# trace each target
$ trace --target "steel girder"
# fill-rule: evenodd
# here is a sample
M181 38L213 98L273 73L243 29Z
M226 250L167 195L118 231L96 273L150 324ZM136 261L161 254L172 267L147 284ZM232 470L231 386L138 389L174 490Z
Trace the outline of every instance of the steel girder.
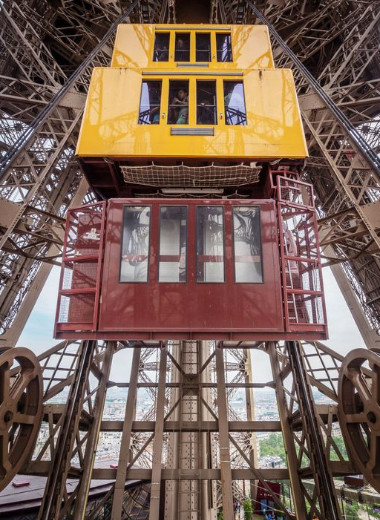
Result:
M295 53L300 61L307 66L327 94L376 155L380 146L380 73L379 38L380 4L337 1L321 2L317 10L306 10L306 3L282 2L278 10L270 1L263 8L267 18L286 41L287 46L281 46L274 40L274 53L278 67L292 67L295 77L304 121L310 156L305 169L305 178L313 184L317 197L317 205L320 216L320 240L327 265L340 264L353 291L345 290L345 296L352 295L348 305L356 305L358 300L363 316L356 315L356 321L369 346L374 346L379 340L377 333L380 329L380 222L378 217L380 210L380 179L337 116L323 101L292 57L291 52ZM230 21L237 11L231 10ZM248 11L250 2L245 2Z
M94 66L108 65L111 53L113 35L116 28L115 20L120 20L120 7L104 6L102 2L66 2L62 8L54 9L48 3L43 19L40 2L38 9L33 3L25 1L22 5L15 2L5 2L1 9L0 41L3 51L0 75L2 173L0 191L0 200L2 205L1 238L0 313L2 344L14 345L39 292L31 290L40 272L40 287L50 270L45 267L41 268L41 262L55 263L55 259L61 255L63 217L70 204L82 202L86 189L74 153L81 115L83 110L91 72ZM68 81L64 67L69 74L73 68L60 66L75 49L81 65ZM101 38L113 23L113 28L105 40ZM132 14L137 5L136 1L127 11ZM58 46L61 50L58 59L56 54Z
M8 329L14 322L43 260L50 262L60 253L56 221L53 227L37 212L44 211L56 217L62 217L78 186L80 174L72 155L78 124L71 124L81 115L88 78L83 75L60 102L59 108L36 141L29 143L30 153L19 159L7 173L0 195L5 201L14 201L22 207L15 217L10 206L6 212L14 217L3 222L3 229L8 228L2 239L4 250L1 301L1 313L4 329ZM67 2L57 8L47 6L41 24L41 7L27 1L22 6L6 1L3 8L5 16L0 35L3 42L1 99L5 114L1 121L3 137L1 143L5 153L51 100L65 79L99 39L105 26L110 24L120 12L120 6L98 2ZM344 267L363 308L363 312L373 329L378 329L379 302L378 223L373 222L373 207L362 209L367 204L378 200L378 182L360 159L360 153L351 147L349 137L330 116L296 70L312 155L307 174L314 184L321 203L321 216L328 219L322 222L323 246L333 245L334 254L331 262L345 262ZM378 35L375 28L379 9L377 4L360 4L336 0L332 2L322 2L317 10L311 9L308 3L293 1L257 2L292 49L319 79L332 98L374 145L378 147L378 124L374 110L379 99L378 68ZM227 21L252 21L254 17L246 2L233 2L225 5L220 1L213 11ZM39 234L37 240L24 232L21 222L26 220L30 205L35 214L31 228L44 229L44 240ZM141 5L135 15L140 22L144 16L158 17L158 5L152 2ZM274 53L280 65L290 64L289 57L278 47ZM335 218L335 214L347 209L352 210L343 225ZM168 2L160 12L160 21L164 11L175 17L173 2ZM58 179L66 172L67 187L61 186L57 189ZM337 231L327 239L325 229L331 225ZM101 59L107 61L110 48L106 44ZM46 183L45 193L39 194L39 185ZM50 236L54 237L55 246L51 252ZM331 187L337 196L331 200ZM18 282L10 287L12 277ZM51 183L47 179L53 170Z
M177 433L220 435L222 426L223 454L230 452L230 463L223 470L223 476L231 480L270 478L289 478L291 459L301 492L301 508L308 504L316 511L322 511L317 485L311 493L298 477L316 477L316 470L310 457L310 442L302 432L296 384L286 398L288 388L284 381L292 376L289 359L282 348L274 347L277 360L274 366L280 369L280 377L269 383L269 387L282 388L286 404L281 421L245 421L241 424L230 410L228 422L224 411L219 417L216 401L208 410L208 420L195 420L196 426L166 417L158 430L155 424L158 383L146 374L149 368L152 374L159 368L157 360L149 363L149 356L154 356L156 346L141 345L145 365L139 372L136 388L147 388L153 401L143 420L131 422L131 458L126 478L152 478L152 460L148 452L157 434L160 439L156 447L165 454L165 439ZM321 81L332 98L358 128L371 127L362 132L376 144L378 137L373 106L379 98L374 41L376 46L376 4L372 10L362 5L359 11L350 11L350 2L321 3L319 10L307 10L308 2L278 1L261 5L291 46ZM371 215L365 218L365 211L370 211L369 201L378 202L378 184L360 158L360 152L349 145L350 139L297 73L302 104L313 153L309 171L321 202L321 215L330 235L323 245L334 246L333 262L347 260L345 266L351 273L361 296L371 280L370 293L377 302L377 263L371 264L366 256L378 259L373 249L378 231ZM11 226L3 225L5 251L8 257L6 276L11 277L15 265L29 256L43 260L47 249L38 249L38 241L44 240L55 248L60 246L61 218L73 195L68 194L70 179L65 187L58 185L69 163L74 172L71 181L79 182L78 172L70 154L75 139L76 117L83 107L88 73L59 102L36 138L27 145L6 174L7 183L2 188ZM33 25L19 19L17 29L10 23L0 34L17 48L0 55L4 73L0 97L6 112L1 122L4 136L0 145L5 155L25 129L29 127L43 108L47 106L75 66L71 65L75 49L80 48L83 58L93 42L100 40L106 23L108 27L119 13L114 4L94 2L64 2L62 15L80 26L80 38L72 37L70 26L60 22L57 32L46 13L47 28L43 27L36 14ZM116 477L117 469L92 468L88 455L93 449L95 432L101 416L101 383L108 379L102 363L107 347L99 344L92 359L91 370L99 384L82 386L80 421L73 423L71 451L62 476L78 476L78 466L88 477ZM303 344L303 359L307 366L309 381L336 404L336 373L342 359L321 344ZM293 454L288 461L289 469L258 470L254 457L247 456L251 433L257 431L276 431L282 431L290 453L293 442ZM69 345L63 344L40 359L46 367L46 396L51 396L72 385L79 356L74 343L74 353L68 354ZM328 406L316 406L318 423L323 435L325 455L332 473L341 475L356 470L339 451L333 439L336 426L337 404ZM64 406L45 404L45 414L48 439L39 446L35 461L30 462L28 471L48 474L57 449L57 432L63 430ZM220 379L201 383L215 396L225 388L228 402L233 388L253 389L255 384L246 380L244 355L234 353L242 358L236 363L225 359L225 367L236 371L231 380ZM221 479L221 472L212 465L189 475L175 469L162 470L160 480ZM30 286L26 276L13 293L4 293L5 317L11 313L13 297L17 302L11 324ZM235 20L242 1L219 7L219 15L229 23ZM60 41L67 60L52 69L43 65L56 56ZM121 432L120 424L101 420L100 429L105 432ZM77 18L85 12L92 14L91 30ZM179 391L179 383L166 381L167 407L170 390ZM31 266L24 264L17 267L20 280ZM243 20L252 22L252 15L244 4ZM21 72L17 80L12 79L18 59ZM72 499L68 503L68 508L86 508ZM27 11L30 21L36 6L28 2ZM19 46L16 37L11 40L8 33L10 25L21 42ZM330 187L336 188L336 197L330 203L326 197L333 191ZM103 59L108 60L109 50L107 44L102 51ZM33 58L30 64L23 54L24 47ZM372 309L370 301L363 300L363 310ZM277 51L277 60L285 60L286 54ZM147 4L148 11L156 14L155 5ZM143 12L142 8L136 14L137 20L142 21ZM47 258L51 263L57 255L56 250ZM218 451L214 448L212 460L218 461ZM178 370L173 360L169 359L171 370ZM12 201L17 203L17 216L12 210ZM354 12L356 20L355 28L349 15ZM7 278L4 291L14 283ZM332 68L326 64L330 58L336 65ZM357 259L365 266L354 267ZM341 61L354 67L340 67ZM316 359L322 363L322 369L314 363ZM73 497L79 495L80 483ZM263 350L270 347L253 345ZM64 492L62 479L59 492ZM13 5L5 2L5 10ZM357 275L365 272L364 280ZM338 460L332 462L332 453ZM64 151L62 162L57 163Z
M242 499L255 495L258 480L291 480L293 491L293 503L298 515L309 509L323 519L326 515L326 495L320 485L321 470L315 457L316 449L307 423L311 418L315 421L329 477L351 474L357 470L335 441L339 434L338 413L341 407L338 395L338 378L344 358L319 342L305 342L297 346L306 378L317 402L301 393L289 353L289 346L273 343L194 342L142 343L70 343L62 342L39 357L44 384L43 421L34 454L25 464L22 471L29 474L50 475L56 482L44 499L58 497L51 502L60 504L59 496L65 496L63 509L48 510L45 502L40 514L40 518L70 518L96 509L96 503L87 504L88 482L92 479L116 479L115 490L103 499L110 504L114 501L114 518L120 518L120 508L129 507L123 484L126 480L151 480L155 470L154 480L156 487L150 493L152 516L166 505L158 486L164 486L167 500L167 513L200 513L201 504L211 504L202 513L204 519L224 503L225 512L232 497ZM256 445L252 436L257 432L276 433L285 446L287 455L287 468L260 468L254 452ZM252 407L252 392L264 387L277 398L279 418L255 419ZM104 402L112 388L129 389L124 420L110 417L104 410ZM249 356L255 365L258 354L267 355L272 367L273 379L266 382L252 382ZM134 357L129 378L128 373L118 382L110 380L110 369L127 348L134 348ZM109 467L103 464L101 454L108 441L117 446ZM245 395L239 413L231 406L239 389ZM77 479L70 494L66 495L66 479ZM63 453L62 469L57 480L58 459ZM278 510L286 505L275 497ZM315 483L312 488L305 482L308 478ZM145 402L143 411L141 407L141 391ZM306 403L313 408L307 413ZM221 481L221 487L216 487L216 481Z

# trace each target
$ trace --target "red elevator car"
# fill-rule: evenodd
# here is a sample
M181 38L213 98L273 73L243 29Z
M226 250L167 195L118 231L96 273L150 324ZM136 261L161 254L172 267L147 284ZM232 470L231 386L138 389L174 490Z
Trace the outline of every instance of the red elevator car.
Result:
M310 185L278 175L277 199L240 200L236 199L114 199L70 210L68 217L55 332L57 338L138 339L215 339L234 340L323 339L327 333L312 190Z

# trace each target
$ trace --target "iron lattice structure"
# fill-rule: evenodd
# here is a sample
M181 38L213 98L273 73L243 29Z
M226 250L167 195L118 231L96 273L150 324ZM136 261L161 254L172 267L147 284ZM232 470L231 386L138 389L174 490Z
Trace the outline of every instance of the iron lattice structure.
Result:
M0 29L1 133L2 178L0 187L1 215L1 263L0 316L3 344L11 345L15 343L51 266L57 263L62 243L62 220L68 205L80 203L86 191L74 154L78 129L92 66L108 64L116 25L126 13L131 21L176 21L173 2L105 3L100 1L75 2L4 2ZM374 171L336 114L326 105L291 57L294 53L377 155L379 146L379 3L336 0L332 2L305 3L294 1L256 3L288 45L285 49L274 40L274 54L278 66L291 66L296 76L311 158L304 174L314 185L319 201L321 241L328 264L334 265L345 295L356 310L356 321L369 346L377 339L373 331L380 330L379 218L379 172ZM230 23L254 22L256 18L250 2L212 2L210 19Z
M369 471L364 460L347 460L333 440L339 413L341 424L349 422L340 405L337 385L339 372L348 373L342 358L322 344L209 344L204 348L197 342L142 344L82 342L60 344L39 357L44 379L43 418L44 443L39 441L35 454L24 466L24 471L50 476L39 518L121 518L159 518L176 496L178 518L213 518L221 504L229 520L233 498L254 494L259 479L291 479L298 518L306 518L306 505L321 518L339 518L330 476ZM14 346L53 264L59 264L66 208L92 198L73 155L92 67L109 63L116 25L123 21L146 23L190 21L185 2L70 0L5 0L0 7L0 148L1 170L0 199L0 296L1 346ZM379 2L342 0L305 2L300 0L232 1L212 0L207 15L212 23L256 23L259 10L271 25L276 65L294 69L310 154L304 176L315 188L320 221L320 239L327 265L331 265L368 347L376 346L380 324L380 231L379 174L376 161L379 152L380 110ZM254 438L255 432L277 432L282 435L288 457L288 469L258 469ZM279 414L277 421L254 421L251 391L262 385L276 390ZM116 434L121 447L119 467L104 469L93 461L99 432ZM129 388L125 412L126 421L115 423L102 417L107 387L118 386ZM127 347L134 347L130 382L114 384L109 380L112 361ZM274 379L264 384L251 381L249 353L264 352L269 356ZM115 478L115 485L100 501L87 504L89 478ZM245 416L237 417L229 405L236 388L245 390ZM136 417L135 398L143 387L152 403L143 417ZM310 405L313 386L329 399L329 404ZM66 403L54 404L51 400L66 389ZM69 477L78 479L69 497L65 483ZM125 479L138 481L132 491L125 490ZM205 8L193 6L194 16ZM237 483L250 481L250 490ZM363 379L372 377L364 368ZM379 460L375 450L370 460Z

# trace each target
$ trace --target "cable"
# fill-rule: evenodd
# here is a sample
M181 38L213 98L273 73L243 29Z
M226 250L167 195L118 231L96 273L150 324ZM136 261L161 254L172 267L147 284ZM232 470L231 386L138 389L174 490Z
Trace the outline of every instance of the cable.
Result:
M315 415L313 405L310 394L308 382L306 378L306 373L301 356L298 343L294 341L286 341L288 355L290 359L295 380L299 390L301 405L300 412L305 415L308 425L308 429L312 443L310 447L314 455L315 469L318 475L320 488L322 494L321 498L326 508L325 513L330 520L339 520L339 515L337 503L335 499L336 495L332 486L332 480L328 471L317 421Z

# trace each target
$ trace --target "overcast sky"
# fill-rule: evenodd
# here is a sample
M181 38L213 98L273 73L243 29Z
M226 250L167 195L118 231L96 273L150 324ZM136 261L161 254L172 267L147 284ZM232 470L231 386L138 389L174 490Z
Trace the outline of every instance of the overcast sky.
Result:
M323 269L329 332L330 339L324 342L331 348L339 353L344 354L355 348L364 347L364 342L354 322L342 295L330 270ZM53 338L53 332L59 277L59 268L54 268L37 302L29 320L19 340L18 345L30 348L37 354L41 353L59 342ZM271 379L271 375L268 355L255 351L252 355L253 363L253 377L256 382L263 382ZM113 363L111 378L116 381L127 381L129 377L128 370L131 357L128 352L122 352L117 355L117 363Z

